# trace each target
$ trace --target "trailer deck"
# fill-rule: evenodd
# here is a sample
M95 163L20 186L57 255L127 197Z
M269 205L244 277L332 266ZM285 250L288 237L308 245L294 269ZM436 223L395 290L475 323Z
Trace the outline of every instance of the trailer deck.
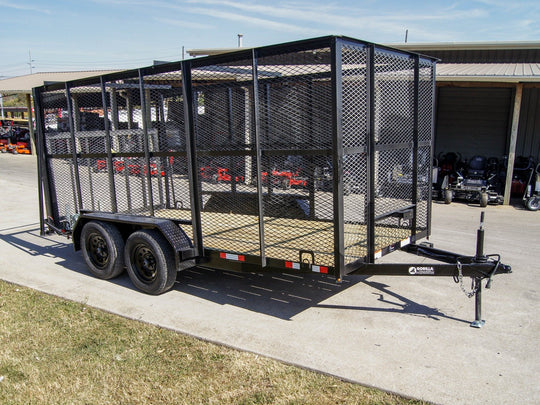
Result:
M314 252L314 264L333 267L334 263L334 250L333 241L334 225L330 222L320 222L305 220L277 218L265 218L265 235L269 242L266 246L266 256L294 262L299 261L299 254L298 245L303 246L305 251ZM258 242L259 232L259 221L257 216L226 213L202 212L201 217L202 227L211 230L205 234L205 248L250 255L260 255L260 246ZM378 243L376 250L382 252L382 249L399 243L403 246L410 234L407 229L397 230L391 227L376 226L376 234ZM165 209L154 212L156 217L190 221L191 211L176 209ZM365 259L367 252L366 240L362 239L356 244L348 247L345 254L356 261ZM366 234L366 226L357 224L345 224L344 232L347 238ZM193 230L191 225L182 225L182 228L190 238L193 238Z

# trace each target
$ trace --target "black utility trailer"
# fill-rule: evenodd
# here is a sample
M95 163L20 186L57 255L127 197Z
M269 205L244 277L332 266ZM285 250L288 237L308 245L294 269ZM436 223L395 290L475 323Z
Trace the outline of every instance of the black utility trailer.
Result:
M415 242L430 235L435 59L345 37L330 36L138 69L35 88L42 229L70 235L94 275L108 280L126 269L135 285L143 291L155 295L171 289L178 271L195 265L238 271L316 272L334 275L339 280L346 274L473 277L477 299L477 322L479 318L480 280L511 269L498 261L483 255L480 239L476 257L465 258ZM447 262L429 265L375 263L376 259L397 249L407 249Z

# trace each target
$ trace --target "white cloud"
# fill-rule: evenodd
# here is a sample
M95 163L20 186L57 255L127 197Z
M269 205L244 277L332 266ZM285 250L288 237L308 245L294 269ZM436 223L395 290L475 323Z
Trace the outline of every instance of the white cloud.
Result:
M210 16L216 18L245 23L256 26L279 31L306 33L306 32L315 33L324 33L320 29L308 28L293 24L284 23L262 18L249 16L242 14L224 11L220 11L215 9L205 8L188 7L181 9L185 12Z
M183 28L204 29L209 29L214 28L212 25L201 23L185 21L186 20L181 20L156 17L152 19L160 23L176 26Z
M51 11L42 7L35 6L31 5L27 5L19 3L15 3L7 1L0 0L0 6L6 7L19 10L25 11L29 11L47 14L52 14Z

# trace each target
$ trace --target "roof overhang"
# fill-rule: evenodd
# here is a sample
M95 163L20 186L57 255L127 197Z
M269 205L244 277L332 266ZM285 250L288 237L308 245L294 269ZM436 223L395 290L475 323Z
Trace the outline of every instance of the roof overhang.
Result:
M6 95L17 94L32 94L32 88L55 82L63 82L101 75L116 72L119 70L102 70L100 71L82 71L60 72L51 72L37 73L0 80L0 94Z
M437 66L436 81L466 81L489 82L504 82L508 83L529 82L540 82L540 63L484 63L480 64L468 63L439 63Z
M423 52L428 51L466 50L509 50L532 49L540 49L540 41L495 41L491 42L449 42L427 43L399 43L387 44L387 46L403 50Z

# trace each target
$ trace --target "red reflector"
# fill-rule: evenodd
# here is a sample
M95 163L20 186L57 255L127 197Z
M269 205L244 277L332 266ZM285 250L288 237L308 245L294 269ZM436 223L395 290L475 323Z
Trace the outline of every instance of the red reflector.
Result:
M286 261L285 263L285 267L287 268L291 268L293 267L293 263L289 261Z
M328 267L322 266L320 268L320 273L328 274Z
M236 261L240 261L244 262L245 261L245 257L244 255L240 255L222 252L220 252L220 258L223 259L231 260Z

